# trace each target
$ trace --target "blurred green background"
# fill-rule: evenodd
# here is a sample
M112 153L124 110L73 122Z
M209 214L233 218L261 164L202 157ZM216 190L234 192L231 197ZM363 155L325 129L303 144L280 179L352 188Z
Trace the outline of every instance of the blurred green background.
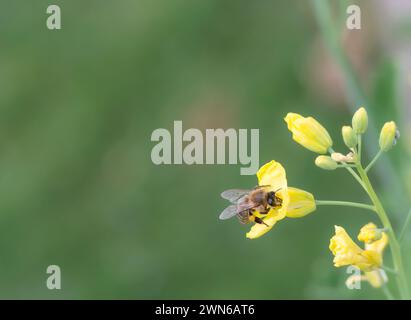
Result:
M343 284L347 276L344 268L334 269L328 245L335 224L343 225L354 238L363 224L377 219L371 213L356 209L322 207L303 219L285 219L262 238L252 241L244 238L249 226L240 225L236 220L221 222L216 217L227 204L219 195L225 188L252 188L256 183L256 176L239 176L240 165L154 165L151 161L151 132L158 128L173 129L173 120L183 120L183 128L260 128L260 165L274 158L286 167L289 184L311 191L318 199L369 201L346 171L325 172L313 165L315 155L293 142L283 120L286 113L292 111L314 116L325 125L334 138L336 149L345 151L340 136L341 125L350 123L352 111L358 106L348 98L341 72L324 45L311 1L187 0L51 1L0 0L0 298L143 299L275 299L384 298L381 293L363 283L363 290L347 290ZM401 142L372 176L392 213L395 227L400 227L410 206L410 116L409 101L401 95L401 88L408 85L403 74L407 70L391 41L407 45L410 35L410 25L382 13L391 1L359 1L363 14L361 31L341 31L341 41L365 90L371 119L378 130L386 120L398 120L402 134ZM51 4L59 4L62 11L62 30L51 31L46 28L46 7ZM62 290L48 290L46 268L52 264L60 265L62 273ZM345 24L345 8L339 1L328 1L334 11L336 24ZM411 277L409 256L406 268Z

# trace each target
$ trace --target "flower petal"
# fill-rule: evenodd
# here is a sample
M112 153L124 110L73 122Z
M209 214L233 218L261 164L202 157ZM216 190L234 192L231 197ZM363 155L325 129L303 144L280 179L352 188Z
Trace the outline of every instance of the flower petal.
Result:
M368 223L360 229L360 234L359 232L357 239L367 244L368 243L369 244L373 242L382 238L382 233L381 229L378 229L376 225L373 223Z
M371 243L366 243L365 245L365 249L368 251L373 251L377 253L382 256L382 254L384 250L388 243L388 235L384 232L383 231L381 239L374 241Z
M352 240L343 227L335 226L335 235L331 238L329 248L334 255L334 266L338 267L346 265L355 265L359 257L362 257L363 250Z
M246 237L250 239L255 239L260 237L269 231L274 226L276 222L280 220L278 215L268 213L266 218L264 218L264 223L265 223L269 226L267 226L263 224L256 224L252 226L250 231L246 234Z
M368 282L375 288L379 288L383 285L388 282L388 278L384 270L380 269L376 269L378 270L368 271L370 272L365 272L365 277Z
M289 187L288 189L289 201L287 209L286 216L292 218L298 218L303 217L312 212L316 210L316 206L314 198L312 194L306 191L297 188Z
M282 165L274 160L272 160L264 165L258 170L257 175L258 180L260 186L265 185L269 185L274 191L278 191L287 188L287 183L285 170Z

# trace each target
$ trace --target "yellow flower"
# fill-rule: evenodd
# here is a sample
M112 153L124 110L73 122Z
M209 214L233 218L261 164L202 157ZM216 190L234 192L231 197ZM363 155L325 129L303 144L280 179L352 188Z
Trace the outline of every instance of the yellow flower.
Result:
M327 153L329 148L332 147L333 142L328 132L318 121L311 117L304 117L298 114L294 113L288 113L284 120L287 124L288 128L293 134L293 140L300 144L304 147L314 152L321 154Z
M329 247L334 255L334 266L339 267L348 265L352 265L357 267L364 271L371 271L378 268L382 265L382 251L380 252L374 248L367 248L364 250L357 245L350 237L346 232L345 229L339 226L335 226L335 235L331 238Z
M280 163L272 160L261 167L257 172L257 176L260 186L266 185L270 186L270 190L276 191L276 195L282 200L282 205L277 208L272 208L268 213L263 215L257 212L254 214L263 220L264 224L255 224L247 234L247 238L252 239L258 238L268 232L274 226L276 222L285 218L286 217L294 217L292 218L302 217L315 210L316 207L313 195L303 190L295 188L288 187L285 170Z
M375 224L371 223L368 223L360 229L360 232L357 239L365 243L371 243L382 238L383 234L382 230L377 228Z

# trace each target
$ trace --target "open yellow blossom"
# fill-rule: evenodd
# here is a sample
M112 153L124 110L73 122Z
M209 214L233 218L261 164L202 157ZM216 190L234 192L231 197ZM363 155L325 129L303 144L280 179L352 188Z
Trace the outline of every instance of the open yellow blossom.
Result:
M285 170L280 163L272 160L261 167L257 172L257 176L260 186L270 186L270 190L276 191L276 195L283 201L281 207L271 209L268 213L263 215L256 212L254 213L263 220L265 224L255 224L247 234L247 238L252 239L258 238L268 232L275 224L278 221L288 217L296 218L305 216L316 209L316 207L313 195L306 191L295 188L288 187Z
M382 264L383 252L388 242L388 236L383 231L381 238L370 243L365 243L365 249L360 248L350 237L346 232L345 229L339 226L335 226L335 235L331 238L329 247L334 255L334 266L339 267L349 265L355 266L366 272L372 271L378 269ZM363 231L371 227L375 226L370 223L362 228ZM360 231L359 238L361 233Z
M371 243L382 238L383 234L382 230L378 229L376 225L372 223L369 223L362 227L358 236L358 240L359 240L365 243Z
M288 128L293 134L293 140L300 144L304 147L314 152L321 154L327 153L329 148L332 147L333 142L328 132L318 121L311 117L304 117L298 114L294 113L288 113L284 119L287 124Z
M376 250L375 251L375 247L366 248L365 250L359 247L351 238L346 232L345 229L339 226L335 226L335 235L331 238L329 247L334 255L334 266L339 267L343 266L352 265L357 267L363 271L370 271L374 270L378 268L382 265L382 251Z

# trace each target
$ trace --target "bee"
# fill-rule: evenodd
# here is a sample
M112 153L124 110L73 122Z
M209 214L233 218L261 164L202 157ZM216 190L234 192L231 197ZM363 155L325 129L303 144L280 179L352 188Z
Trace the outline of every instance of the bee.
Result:
M221 197L231 202L232 204L223 210L218 219L225 220L237 216L240 222L244 224L254 221L254 222L268 226L261 218L257 217L254 213L256 211L263 215L267 214L271 208L281 207L282 203L282 199L275 194L281 189L274 191L270 191L270 186L265 185L263 186L256 186L253 190L241 189L230 189L221 193Z

